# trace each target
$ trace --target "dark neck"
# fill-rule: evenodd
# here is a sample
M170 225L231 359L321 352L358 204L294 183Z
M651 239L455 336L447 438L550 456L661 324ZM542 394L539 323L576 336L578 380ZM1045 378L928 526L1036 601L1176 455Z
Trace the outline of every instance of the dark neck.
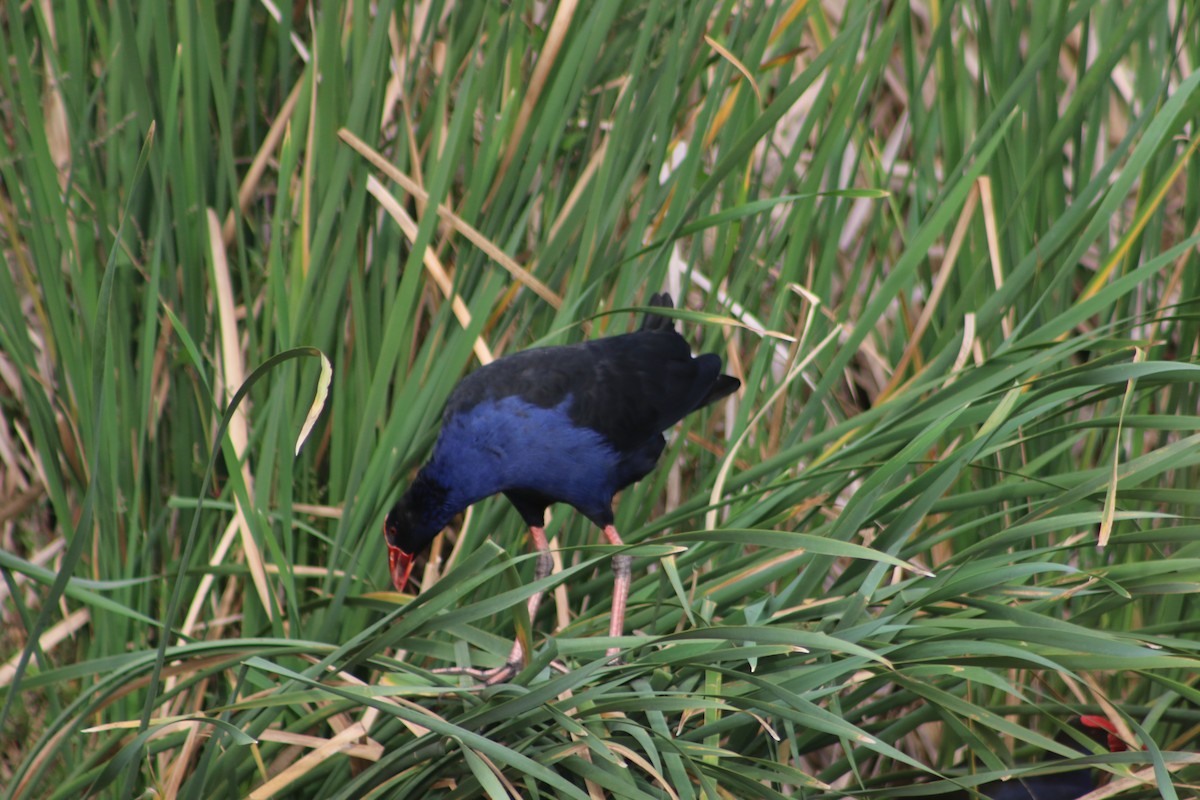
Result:
M424 482L436 488L436 502L442 514L440 521L443 526L454 516L473 504L502 490L503 486L498 484L497 466L492 459L485 458L473 449L462 452L440 443L429 462L421 469L416 482Z
M424 549L436 536L465 506L459 506L454 503L451 493L442 483L427 474L426 469L422 469L396 505L393 512L401 523L400 528L402 532L398 544L405 552L416 553Z
M438 533L458 514L472 504L501 490L496 484L496 476L478 458L452 453L435 452L434 458L420 470L407 491L394 508L390 517L394 519L397 532L395 544L406 552L415 553L423 550Z

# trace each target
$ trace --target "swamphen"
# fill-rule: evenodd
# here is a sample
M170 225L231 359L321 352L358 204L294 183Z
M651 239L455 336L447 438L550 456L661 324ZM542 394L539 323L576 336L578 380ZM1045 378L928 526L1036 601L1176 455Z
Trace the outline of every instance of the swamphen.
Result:
M384 529L393 584L401 592L409 579L414 559L453 518L471 504L502 492L524 518L538 553L535 575L538 580L551 573L552 563L544 528L546 508L559 501L572 505L603 530L609 544L623 544L613 523L612 502L615 494L650 473L665 447L663 432L689 414L732 393L741 385L737 379L721 373L721 358L714 353L695 356L668 316L648 313L638 331L573 345L538 348L511 354L472 372L457 385L448 399L439 436L431 458L387 516ZM613 556L615 579L610 636L622 636L630 576L630 556ZM521 661L521 647L518 639L504 668L479 674L492 684L513 675ZM653 294L650 307L673 308L670 295ZM541 590L528 599L528 614L533 620L541 599Z
M1087 794L1097 788L1095 771L1090 766L1070 771L990 782L977 787L971 792L962 791L928 796L932 800L966 800L970 798L988 798L992 800L1074 800ZM1121 752L1129 749L1118 736L1115 727L1106 717L1095 715L1086 715L1072 719L1072 726L1112 752ZM1060 743L1083 750L1075 739L1064 732L1057 739Z

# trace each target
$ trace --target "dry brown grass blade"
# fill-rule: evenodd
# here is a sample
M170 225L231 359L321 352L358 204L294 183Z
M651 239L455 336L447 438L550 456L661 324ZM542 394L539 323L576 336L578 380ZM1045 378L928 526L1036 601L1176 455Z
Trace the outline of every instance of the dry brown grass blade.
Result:
M519 798L522 796L520 792L514 784L507 778L502 770L496 766L495 762L485 754L473 748L470 748L472 753L483 762L486 766L493 774L504 786L510 797ZM464 744L458 745L463 748L469 747Z
M332 519L340 519L343 514L343 509L337 506L309 504L296 502L292 504L292 512L300 514L305 514L319 518Z
M70 177L71 165L71 145L65 106L57 78L58 71L51 59L51 53L58 48L55 16L52 0L43 0L39 3L46 30L48 47L42 52L45 81L42 98L44 133L52 160L55 166L60 191L66 191Z
M194 595L181 630L186 634L191 635L196 633L198 622L203 611L206 599L215 581L214 573L209 573L202 576L197 590ZM226 526L209 559L209 566L216 567L223 563L241 527L242 521L236 516Z
M875 402L880 403L886 401L902 383L908 366L919 353L920 342L930 322L947 285L957 260L980 198L980 189L977 183L970 189L933 285L932 290L913 329L908 336L908 344L893 371L891 379L879 394Z
M309 48L300 38L296 31L293 30L290 38L294 49L303 62L308 63L311 61L311 54ZM274 19L276 23L281 23L283 19L283 15L278 6L273 0L259 0L259 2L267 11L270 16Z
M461 235L498 263L516 279L556 309L561 307L563 301L560 297L472 226L443 204L437 204L437 213ZM407 192L422 202L429 203L429 195L414 181L396 168L348 129L342 128L338 135L357 152Z
M530 78L514 128L509 137L509 144L493 182L493 186L483 204L485 209L490 205L522 141L523 135L553 67L571 24L578 4L576 0L563 0L557 7L546 36L544 45Z
M797 557L803 551L795 550L789 550L767 560L759 561L752 566L739 572L730 574L727 578L713 585L709 591L720 591L738 582L756 574L769 571L779 565Z
M710 149L734 110L740 91L741 83L733 85L724 99L702 141L702 149L706 151Z
M267 132L263 142L246 172L238 191L237 204L240 214L245 214L264 174L272 156L282 140L296 106L304 81L303 75L296 83L281 107ZM236 221L235 213L231 209L226 216L222 231L223 240L227 248L233 243Z
M1172 167L1169 173L1154 190L1144 189L1153 193L1145 201L1138 203L1139 213L1132 224L1081 293L1075 303L1081 303L1091 298L1105 286L1116 267L1127 255L1159 208L1168 196L1168 192L1181 175L1186 175L1184 168L1200 144L1200 136L1194 136L1185 151Z
M314 164L317 160L317 154L314 146L317 108L317 88L320 82L314 77L310 86L311 97L309 110L310 114L306 134L305 151L306 155L302 169L301 190L301 220L300 231L301 265L302 275L308 277L311 260L311 216L313 177ZM320 62L314 49L312 67L314 76L320 75Z
M225 406L245 379L232 287L219 220L214 210L208 209L207 213L212 263L213 288L221 341L221 358L218 364L218 386L224 388L224 396L215 399L220 406ZM247 514L239 499L235 496L236 510L232 525L238 529L250 574L264 609L273 620L277 612L271 596L261 553L247 522ZM249 497L253 497L253 480L247 460L248 430L247 402L243 401L234 414L228 428L230 440L241 467L242 479ZM203 600L198 593L192 605L196 606Z
M52 62L51 55L58 47L53 0L41 0L42 17L48 37L47 47L42 51L45 79L42 97L43 131L51 158L55 166L59 190L65 193L70 186L73 167L71 142L67 112L57 77L60 72ZM75 215L71 211L72 206L67 204L66 222L74 251L78 253L77 227Z
M404 89L409 61L405 51L405 44L402 40L400 28L397 22L397 12L393 11L388 20L388 36L391 53L389 78L384 90L379 130L386 131L394 122L396 109L401 108L404 101Z
M1106 489L1097 544L1101 548L1106 547L1110 539L1117 509L1117 497L1120 474L1121 457L1123 450L1122 443L1126 412L1132 401L1137 381L1131 377L1127 383L1117 423L1114 441L1111 476ZM1132 363L1137 364L1145 361L1147 352L1145 348L1135 347Z
M734 66L745 78L751 86L756 96L760 109L764 106L763 96L760 88L747 67L731 52L707 34L704 37L706 43L713 49L723 58Z
M947 380L943 383L943 387L948 387L956 378L966 365L967 361L976 350L979 344L975 336L976 322L976 314L968 311L964 316L963 337L959 352L956 355L954 363ZM982 363L981 353L977 358L976 364Z
M1128 777L1117 777L1105 785L1077 798L1077 800L1105 800L1116 797L1129 790L1138 787L1145 789L1159 786L1156 770L1152 766L1138 770ZM1190 764L1200 764L1200 755L1188 753L1189 754L1174 754L1164 759L1168 771L1175 772ZM1191 798L1196 795L1186 795Z
M978 188L983 207L983 216L994 283L998 292L1004 286L1004 267L999 244L999 227L996 221L996 210L990 177L984 175L979 178L976 185L972 187L972 194ZM1010 337L1015 321L1014 311L1010 308L1001 321L1001 327L1005 337Z
M555 605L555 626L552 632L556 633L565 629L571 623L571 616L567 588L563 583L558 583L552 591L554 597ZM549 544L551 552L553 574L561 573L564 567L561 551L561 544L557 535L550 539Z
M163 787L163 796L168 797L177 797L181 786L188 773L188 766L192 764L201 744L205 738L202 725L193 723L183 744L174 760L169 762L162 771L167 777ZM159 754L160 761L166 760L169 756L169 751L164 751ZM195 695L197 704L201 704L203 700L203 693Z
M67 617L43 632L38 640L40 649L43 653L51 651L60 644L72 636L90 621L90 612L86 607L70 613ZM0 666L0 688L9 686L16 674L16 666L21 654L19 652Z
M330 740L316 736L294 733L273 729L267 729L258 734L258 740L298 746L310 749L316 749L327 745ZM351 757L372 761L376 761L383 755L384 747L371 739L364 743L353 743L340 751Z
M380 695L376 699L380 702L403 707L420 714L436 718L440 721L445 721L445 719L420 705L399 697L392 697L385 695ZM336 676L347 684L360 687L368 687L368 683L352 674L339 670L331 670L329 674ZM411 734L416 737L424 736L429 733L429 729L403 718L399 718L399 722L406 727ZM380 712L377 708L372 706L365 709L362 719L359 723L369 730ZM308 659L316 664L315 659Z
M61 757L61 750L58 744L64 737L79 735L82 718L76 717L74 724L63 726L36 756L22 781L10 795L13 800L23 797L26 786L35 781L40 771L42 761ZM163 672L163 678L198 672L227 663L228 654L221 654L191 660L166 666ZM117 691L106 696L90 709L91 718L99 719L102 711L126 696L144 689L149 684L150 675L143 675L123 686ZM141 725L139 720L127 720L95 726L90 730L135 729Z
M782 15L774 30L771 33L768 40L769 43L774 43L800 16L809 4L809 0L795 0Z
M452 280L432 248L427 247L422 257L427 272L442 293L451 303L452 310L462 327L467 330L472 322L472 315L459 294L455 293ZM411 244L416 241L418 233L418 225L376 177L372 175L368 177L367 189L398 225ZM494 357L487 344L481 337L477 337L473 346L474 351L481 364L486 365L493 361Z
M330 758L355 752L361 747L358 740L365 739L369 733L363 725L356 723L328 739L296 762L258 787L247 796L251 800L265 800L276 796L292 783L320 766Z
M553 241L561 228L570 218L572 212L597 172L600 166L604 163L608 153L609 137L605 136L596 148L585 167L575 181L555 220L551 225L546 241ZM530 265L530 269L534 269L537 263L536 259Z
M12 793L8 796L13 800L21 800L26 796L25 791L31 783L36 781L44 762L57 758L61 753L60 747L63 739L78 735L77 729L69 727L63 727L56 733L45 744L34 756L30 764L31 768L26 771L20 783L15 787L6 787Z

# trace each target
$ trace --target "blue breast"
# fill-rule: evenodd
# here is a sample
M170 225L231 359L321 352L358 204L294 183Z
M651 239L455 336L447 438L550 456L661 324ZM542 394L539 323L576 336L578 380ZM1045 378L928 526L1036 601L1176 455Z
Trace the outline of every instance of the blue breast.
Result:
M609 511L613 495L622 485L621 455L598 432L572 423L569 415L571 396L554 408L541 408L512 395L498 400L488 399L445 420L427 473L453 492L452 505L468 505L500 491L529 490L572 505L588 516L602 516Z

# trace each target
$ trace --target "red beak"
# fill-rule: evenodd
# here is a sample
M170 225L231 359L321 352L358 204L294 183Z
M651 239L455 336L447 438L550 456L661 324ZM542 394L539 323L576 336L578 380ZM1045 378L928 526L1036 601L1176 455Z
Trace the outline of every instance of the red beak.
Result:
M1107 744L1109 751L1114 753L1128 750L1127 746L1117 735L1116 727L1105 717L1100 715L1084 715L1079 718L1084 726L1096 729L1101 729L1107 732Z
M410 578L414 563L414 556L393 545L388 544L389 566L393 584L397 592L403 592Z

